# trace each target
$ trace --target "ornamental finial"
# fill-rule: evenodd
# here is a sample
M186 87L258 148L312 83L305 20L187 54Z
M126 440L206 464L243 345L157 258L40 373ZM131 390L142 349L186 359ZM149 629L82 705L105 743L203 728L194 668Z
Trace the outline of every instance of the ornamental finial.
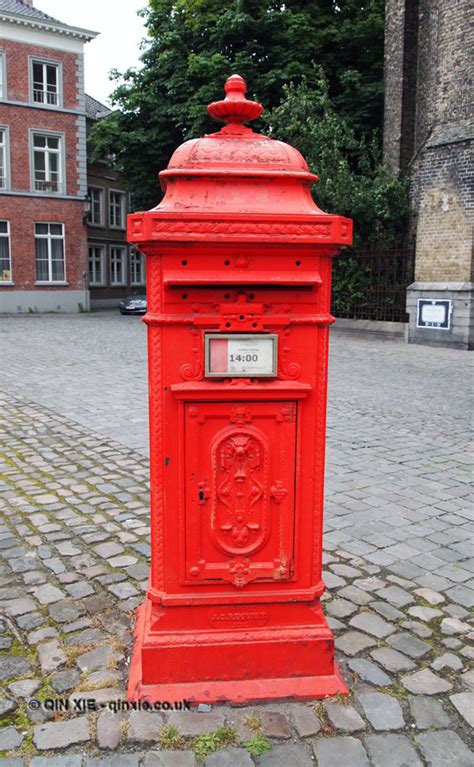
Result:
M245 80L239 74L234 74L228 78L225 84L226 98L221 101L214 102L208 106L208 112L212 118L230 124L242 124L253 120L259 117L264 111L264 107L257 102L252 101L245 99L245 94L247 89Z

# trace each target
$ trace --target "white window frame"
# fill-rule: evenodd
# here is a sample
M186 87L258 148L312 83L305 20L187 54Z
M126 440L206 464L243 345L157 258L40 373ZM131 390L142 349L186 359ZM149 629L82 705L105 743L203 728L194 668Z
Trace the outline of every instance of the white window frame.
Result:
M66 191L66 174L65 151L65 134L62 132L46 131L32 128L29 130L30 136L30 158L31 180L31 190L39 194L58 195L64 195ZM58 139L58 150L44 148L45 160L45 173L46 177L44 181L36 180L35 165L35 151L43 151L43 148L35 148L34 144L36 135L46 138ZM51 170L47 161L49 153L57 155L58 159L59 178L56 191L46 186L53 183L52 179L47 177L51 175ZM42 189L36 187L41 184L45 184L46 188Z
M6 57L6 53L4 50L0 50L0 100L5 100L7 97L7 76Z
M91 287L106 287L105 266L105 261L106 249L105 245L99 243L89 242L88 245L88 285ZM100 251L100 279L91 278L90 262L92 249Z
M0 190L10 190L10 153L9 130L9 126L4 125L0 125L0 131L3 135L3 140L0 141L0 152L3 156L4 177L0 177Z
M144 254L136 249L132 248L130 251L130 268L130 286L144 286L146 283L146 279L145 258ZM136 271L134 265L133 267L134 259L138 256L141 261L140 273L141 281L138 281L135 279L136 275Z
M109 219L109 227L112 229L116 229L125 230L126 226L126 194L123 190L113 189L109 189L108 209ZM114 223L115 216L112 216L112 195L116 194L121 196L121 215L122 221L120 225Z
M95 227L99 227L103 228L105 226L104 209L104 205L105 191L103 187L93 186L88 186L88 195L90 203L90 209L88 218L88 222L91 226ZM93 192L99 192L100 217L99 221L94 220L93 215L94 208L93 197Z
M67 285L66 268L66 253L65 230L65 226L63 222L55 221L34 221L35 253L35 269L37 260L36 249L36 243L37 239L46 239L48 246L48 280L42 280L36 279L35 285ZM52 280L52 239L56 240L60 239L62 241L63 257L63 263L64 279L60 280ZM36 225L48 225L48 230L47 234L36 234ZM61 235L57 235L51 234L50 228L52 224L55 226L59 225L62 227L62 231Z
M12 268L11 249L10 222L8 220L2 219L0 223L6 223L7 227L7 230L6 234L0 231L0 239L6 239L7 241L8 252L9 270L0 270L0 285L9 285L13 284ZM9 274L8 278L4 279L4 275L7 271Z
M62 108L63 104L63 81L62 62L56 60L46 59L41 57L29 56L29 63L30 99L30 103L52 109ZM56 68L56 83L57 89L55 102L50 102L47 89L46 69L49 66ZM41 89L35 89L34 76L34 64L38 64L43 67L43 87ZM42 98L35 98L35 95L42 93Z
M127 246L110 244L109 248L110 250L110 286L123 286L127 284ZM122 279L117 281L115 273L116 272L115 265L114 251L121 251L120 259L122 264Z

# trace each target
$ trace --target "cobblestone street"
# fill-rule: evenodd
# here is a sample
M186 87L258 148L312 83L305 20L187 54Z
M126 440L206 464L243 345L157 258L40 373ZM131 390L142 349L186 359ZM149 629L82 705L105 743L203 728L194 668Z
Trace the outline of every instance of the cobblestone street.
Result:
M0 503L0 754L6 767L215 767L400 766L472 767L474 754L469 750L474 707L473 630L469 611L474 605L473 519L469 496L468 415L472 408L469 373L470 356L465 352L362 339L336 333L332 336L325 527L325 609L335 634L339 664L351 692L349 698L312 703L281 703L239 708L215 705L209 712L112 712L106 705L125 696L135 608L143 599L148 571L149 537L145 329L138 319L106 314L1 318L3 440ZM46 700L96 699L97 710L50 711Z

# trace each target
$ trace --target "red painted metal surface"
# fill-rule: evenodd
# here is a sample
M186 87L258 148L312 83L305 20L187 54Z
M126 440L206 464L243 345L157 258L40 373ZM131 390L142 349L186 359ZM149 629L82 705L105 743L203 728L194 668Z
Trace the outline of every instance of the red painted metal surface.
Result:
M146 603L139 609L129 687L130 700L245 701L280 697L315 698L347 691L334 662L334 641L321 610L320 598L324 590L321 573L327 367L332 257L352 241L351 220L319 211L309 191L316 179L296 149L255 133L243 123L261 115L262 106L245 99L245 82L235 74L226 83L226 99L209 106L210 115L227 123L220 132L184 143L175 151L167 169L160 174L165 196L155 209L128 217L128 240L147 255L147 275L150 413L151 509L151 571ZM205 334L275 334L278 338L277 374L269 378L205 378Z

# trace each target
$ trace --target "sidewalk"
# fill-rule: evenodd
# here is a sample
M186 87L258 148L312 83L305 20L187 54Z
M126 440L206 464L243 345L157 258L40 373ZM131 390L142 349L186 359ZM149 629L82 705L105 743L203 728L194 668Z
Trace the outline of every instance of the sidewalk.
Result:
M212 711L114 714L104 706L121 698L126 688L134 609L142 601L148 572L149 536L144 416L144 334L142 325L106 315L93 318L20 318L6 322L6 368L1 406L6 432L0 492L0 755L8 754L1 764L37 767L127 767L195 764L196 753L205 765L340 766L472 765L474 758L468 749L474 707L473 634L468 612L474 603L472 524L469 520L466 420L468 407L467 353L336 338L332 350L325 554L326 610L335 633L338 659L352 693L349 699L312 704L284 703L238 708L215 706ZM30 701L79 698L96 699L98 711L50 711ZM271 749L259 757L250 754L269 743ZM206 757L206 749L224 747Z

